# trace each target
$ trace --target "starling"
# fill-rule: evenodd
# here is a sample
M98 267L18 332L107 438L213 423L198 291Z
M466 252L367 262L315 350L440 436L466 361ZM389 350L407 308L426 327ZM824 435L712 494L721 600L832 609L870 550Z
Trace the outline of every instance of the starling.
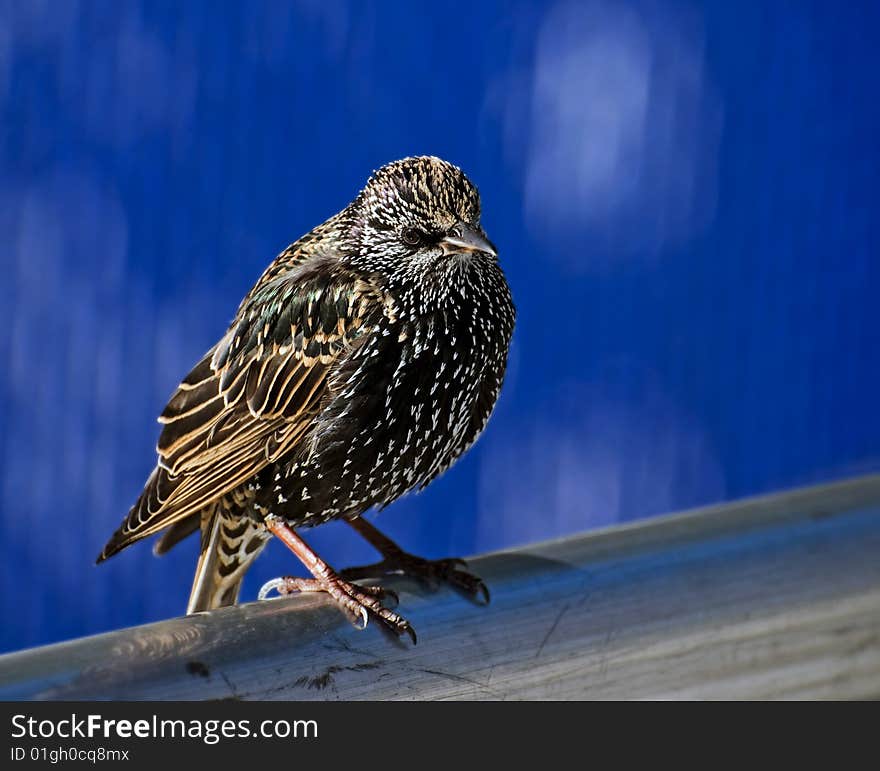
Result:
M487 423L502 385L516 311L495 250L480 225L480 198L475 187L458 167L435 157L413 157L390 163L376 171L352 203L278 254L242 302L226 333L184 378L159 418L158 462L141 495L98 558L99 563L139 539L164 531L154 550L159 555L198 529L202 534L200 555L187 612L191 613L236 603L243 575L273 534L288 546L314 576L309 579L286 577L268 583L259 594L326 591L359 627L373 617L398 635L416 635L408 622L381 602L392 592L353 581L403 572L431 583L445 581L476 598L489 599L484 584L458 559L430 561L409 555L360 516L372 508L382 508L412 489L422 489L448 468L473 444ZM295 531L342 518L382 554L382 562L337 573L308 546Z

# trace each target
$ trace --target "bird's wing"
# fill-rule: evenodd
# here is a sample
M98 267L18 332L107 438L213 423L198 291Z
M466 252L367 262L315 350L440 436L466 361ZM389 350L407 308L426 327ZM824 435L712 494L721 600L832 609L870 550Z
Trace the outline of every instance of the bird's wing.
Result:
M308 434L327 394L328 376L340 360L372 329L382 311L382 292L327 260L313 260L258 285L241 307L226 335L209 351L178 387L159 419L164 426L157 445L159 460L141 495L98 559L105 559L131 543L192 516L213 501L243 485L267 465L289 452Z

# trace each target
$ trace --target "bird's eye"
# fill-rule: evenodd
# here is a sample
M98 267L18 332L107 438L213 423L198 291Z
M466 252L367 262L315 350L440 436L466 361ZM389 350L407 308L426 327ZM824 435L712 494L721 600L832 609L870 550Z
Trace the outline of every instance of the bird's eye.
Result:
M418 246L424 239L424 234L416 228L408 228L403 231L401 237L404 243L410 246Z

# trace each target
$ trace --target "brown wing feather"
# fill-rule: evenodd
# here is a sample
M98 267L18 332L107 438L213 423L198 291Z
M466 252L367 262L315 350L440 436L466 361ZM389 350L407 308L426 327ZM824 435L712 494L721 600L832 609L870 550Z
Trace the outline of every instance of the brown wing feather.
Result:
M340 269L312 262L257 285L225 336L202 359L179 386L160 417L163 428L157 446L159 460L140 497L99 557L99 562L132 543L193 516L215 500L246 483L263 468L297 447L312 427L326 393L328 377L342 358L372 326L381 310L381 294L375 288Z

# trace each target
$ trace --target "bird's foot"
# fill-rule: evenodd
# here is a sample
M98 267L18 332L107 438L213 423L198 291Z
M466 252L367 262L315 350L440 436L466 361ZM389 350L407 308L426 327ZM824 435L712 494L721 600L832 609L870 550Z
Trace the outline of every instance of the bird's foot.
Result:
M400 637L407 633L415 645L417 641L416 631L406 619L385 607L381 601L386 598L391 598L396 606L398 602L397 594L391 590L376 586L361 586L354 584L334 573L323 577L310 579L287 576L274 579L266 583L259 592L259 600L265 599L275 590L280 596L300 592L327 592L340 608L358 629L365 629L370 617L377 619L382 625Z
M490 600L489 589L480 577L468 571L466 562L458 558L450 558L435 560L428 560L397 549L386 551L384 560L374 564L345 569L339 574L349 581L395 575L401 575L413 578L427 588L433 591L442 583L448 584L479 604L488 604Z
M341 577L304 542L295 531L279 518L271 516L266 519L266 527L287 546L308 568L314 577L310 579L287 577L273 579L261 588L259 598L264 599L273 591L283 594L298 592L327 592L358 628L365 628L371 615L385 627L400 637L407 633L415 644L417 640L415 631L408 621L382 605L381 600L390 596L397 603L397 595L393 591L373 586L358 586Z

